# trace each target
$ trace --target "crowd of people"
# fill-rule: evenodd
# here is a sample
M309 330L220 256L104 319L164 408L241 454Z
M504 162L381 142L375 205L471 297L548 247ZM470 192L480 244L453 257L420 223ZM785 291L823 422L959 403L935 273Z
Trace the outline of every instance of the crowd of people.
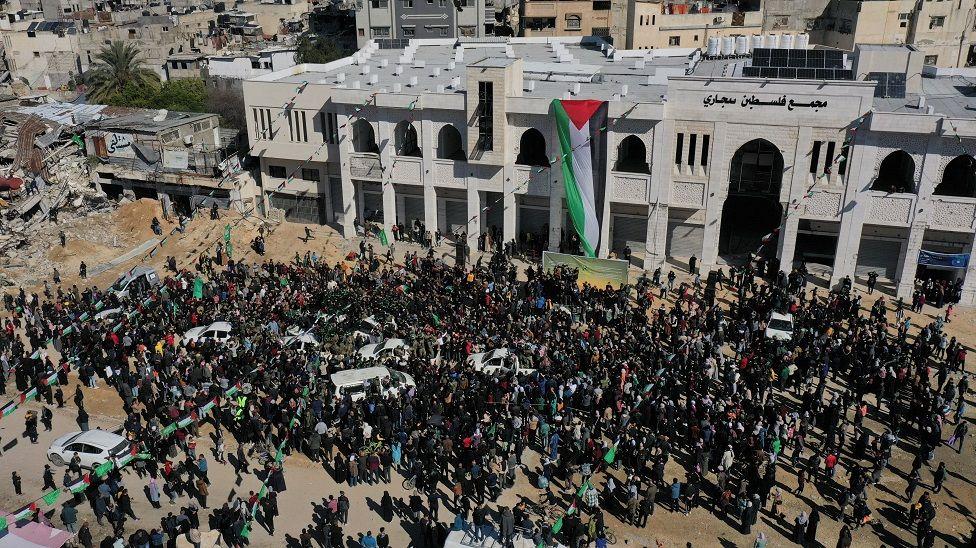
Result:
M451 528L476 539L491 534L510 547L518 535L538 545L602 546L613 534L608 515L642 528L658 506L683 514L702 507L765 547L766 531L752 532L761 514L785 523L792 541L849 547L876 516L870 492L886 477L903 477L907 507L898 526L914 532L919 548L934 546L937 507L928 491L913 498L931 475L935 493L950 479L935 455L947 438L964 450L967 378L965 349L936 322L912 335L881 296L867 311L853 291L809 292L800 273L764 278L748 267L691 284L643 276L623 288L580 286L572 269L517 268L502 252L462 269L414 252L384 264L369 248L351 260L335 264L300 258L293 263L206 261L166 277L161 287L120 299L112 290L63 286L5 295L0 371L24 391L55 373L76 372L85 386L110 386L123 400L124 436L151 458L135 461L136 478L117 469L76 496L61 521L75 531L76 505L89 505L99 522L109 519L114 546L173 546L181 534L198 543L201 530L217 530L228 546L246 545L251 516L273 535L278 497L288 488L276 447L321 461L339 486L298 539L302 545L344 546L350 502L362 483L393 484L393 470L410 481L411 491L392 484L379 505L385 522L404 516L416 546L441 546ZM355 350L366 343L395 337L407 341L407 348L384 357L386 365L417 380L416 386L392 378L352 391L335 390L330 374L377 364ZM208 506L208 457L267 480L268 493L241 494L213 509ZM129 490L142 481L153 506L168 498L174 509L158 523L134 522ZM478 372L470 354L508 348L525 371ZM182 333L220 320L232 324L230 340L187 340ZM765 335L772 312L792 315L792 333L785 338ZM518 504L496 503L523 475L534 493L519 492ZM362 546L388 546L388 534L354 530ZM826 539L819 522L829 519L844 523L839 538ZM797 497L805 509L793 517L782 511L785 497ZM61 388L40 387L42 401L64 403ZM907 452L913 460L910 471L892 466L894 452ZM84 430L87 426L84 391L72 395ZM803 495L814 484L831 503L821 506ZM92 547L91 526L84 522L75 541ZM703 297L717 286L731 291L728 301ZM314 335L315 344L294 345L286 335ZM85 472L73 462L65 472L64 485ZM190 416L189 427L165 433L166 426ZM96 321L98 311L116 308L124 312ZM525 464L531 451L541 455L538 467ZM213 453L199 451L198 443L209 437ZM796 489L785 489L784 476L795 476ZM195 412L215 400L213 413ZM47 350L52 339L61 360Z

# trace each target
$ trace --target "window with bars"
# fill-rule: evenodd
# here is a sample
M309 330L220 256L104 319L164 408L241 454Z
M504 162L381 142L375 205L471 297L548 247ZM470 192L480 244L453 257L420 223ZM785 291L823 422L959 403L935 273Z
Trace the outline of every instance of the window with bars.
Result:
M493 150L493 82L479 82L478 85L479 92L478 97L478 146L480 150L487 151Z
M333 112L319 112L320 124L320 129L322 133L324 142L328 144L338 144L339 139L337 114Z

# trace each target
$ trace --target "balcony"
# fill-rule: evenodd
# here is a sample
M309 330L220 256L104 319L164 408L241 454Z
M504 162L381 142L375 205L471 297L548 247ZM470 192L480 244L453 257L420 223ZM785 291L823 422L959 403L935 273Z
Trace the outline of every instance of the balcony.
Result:
M401 184L423 185L423 180L421 175L422 171L422 159L418 157L408 156L393 156L392 175L392 183Z
M970 198L939 196L933 196L931 200L929 224L931 227L944 230L970 232L976 217L976 199Z
M350 173L352 178L360 180L375 181L382 181L383 173L378 154L373 153L351 153L349 161L350 163Z
M619 203L646 204L648 199L648 194L650 183L650 175L641 173L623 172L612 171L611 175L613 182L612 200Z
M870 210L866 222L873 224L907 226L911 223L914 206L917 197L913 194L888 194L878 191L869 191L872 196Z

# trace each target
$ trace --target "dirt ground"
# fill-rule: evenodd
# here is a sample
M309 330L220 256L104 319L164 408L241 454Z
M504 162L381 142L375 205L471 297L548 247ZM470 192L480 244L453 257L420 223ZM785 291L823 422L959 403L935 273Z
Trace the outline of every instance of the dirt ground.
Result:
M200 253L211 251L223 235L224 224L231 223L235 260L253 261L260 259L248 246L260 226L257 219L230 214L215 222L205 215L192 221L185 234L175 233L145 262L141 254L83 282L77 278L77 264L84 259L90 270L155 237L148 225L152 217L161 215L156 201L140 200L88 221L62 249L57 242L57 230L37 240L45 247L50 270L9 269L15 280L36 289L56 266L67 284L78 283L108 285L122 272L138 264L150 264L161 271L165 257L174 254L180 267L188 266ZM796 471L786 462L776 476L784 493L784 518L769 515L768 505L750 535L741 535L734 521L718 519L706 504L687 515L671 513L660 503L645 529L635 529L610 516L608 523L618 537L618 545L653 546L658 539L666 546L750 546L759 530L769 536L769 546L790 546L793 517L817 504L822 514L818 537L823 546L834 546L842 524L836 516L837 482L809 485L803 494L794 495ZM252 547L297 545L297 538L328 497L344 490L351 500L350 523L343 529L350 547L358 546L358 533L386 527L395 547L410 546L415 529L409 519L398 517L386 524L379 517L378 504L384 490L405 501L407 495L397 475L390 485L337 486L327 467L296 454L285 459L286 490L279 498L280 514L273 537L260 526L253 529ZM72 375L72 385L65 389L68 403L65 409L55 409L54 431L42 433L36 446L23 437L23 408L0 422L0 508L11 511L40 495L46 448L55 437L76 429L76 410L70 402L77 382ZM969 539L976 519L971 508L976 498L976 464L972 438L961 454L944 445L938 448L931 468L923 467L923 482L915 496L932 487L932 471L941 460L946 462L950 475L942 492L932 496L938 507L934 526L939 532L935 546L960 546ZM876 521L853 532L855 546L914 546L915 536L905 525L906 502L902 497L911 460L902 444L879 485L869 489L869 503ZM358 246L358 240L345 241L331 228L308 224L313 238L305 240L305 224L284 223L270 228L265 259L289 260L310 250L332 262ZM260 487L260 481L254 473L237 476L229 465L218 465L211 456L211 507ZM164 497L162 510L152 509L143 490L147 484L130 470L123 473L141 521L127 523L127 530L157 526L161 517L191 502L186 496L170 507ZM115 428L121 425L120 402L113 389L102 387L96 389L82 388L93 427ZM505 491L497 503L511 506L522 496L534 502L540 493L530 482L538 470L538 454L527 450L515 489ZM976 338L976 310L960 309L946 329L971 349ZM445 485L440 485L444 494L438 519L449 524L453 519ZM940 312L927 306L922 314L912 315L915 327L928 324ZM12 470L23 476L25 496L15 496L10 480ZM884 431L873 406L865 424L874 432ZM683 472L672 460L665 476L684 478ZM61 525L58 506L48 510L55 527ZM212 439L204 435L198 451L211 451ZM81 507L80 519L95 522L88 506ZM397 256L413 247L397 242ZM970 398L966 420L973 421L973 403ZM42 404L34 401L23 407L39 411ZM0 396L2 404L15 392L8 384L6 396ZM834 479L847 486L844 469ZM164 235L177 225L163 221ZM872 304L877 294L863 298L866 306ZM229 438L228 454L237 449ZM59 484L63 470L55 470Z

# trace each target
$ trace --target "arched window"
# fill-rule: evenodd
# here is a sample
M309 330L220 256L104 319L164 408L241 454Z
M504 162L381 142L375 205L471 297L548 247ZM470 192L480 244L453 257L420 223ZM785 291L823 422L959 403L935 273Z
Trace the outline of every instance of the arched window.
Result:
M402 121L396 125L394 132L395 154L403 156L408 156L421 157L421 151L418 145L418 138L416 129L410 122Z
M448 124L441 128L438 135L437 154L438 159L465 160L465 154L462 146L461 135L457 128L454 125Z
M566 18L566 28L572 30L581 28L581 15L568 15Z
M378 153L379 151L372 126L369 122L363 119L358 119L353 124L352 129L353 147L355 152L366 153Z
M784 166L783 156L777 147L765 139L755 139L741 146L733 156L730 172L730 193L769 194L775 195L779 194L783 176Z
M549 160L546 156L546 142L544 136L536 128L530 128L523 133L520 139L519 152L516 160L516 164L521 165L549 167Z
M976 161L971 155L961 155L949 162L944 171L941 182L935 189L933 194L937 195L959 197L976 198Z
M882 162L877 177L871 186L871 190L882 191L888 193L910 193L915 191L914 177L915 163L911 156L904 151L898 150L888 155Z
M646 148L642 140L638 137L634 135L630 135L622 140L618 146L617 155L617 159L615 167L616 171L636 173L649 173L649 168L646 156Z

